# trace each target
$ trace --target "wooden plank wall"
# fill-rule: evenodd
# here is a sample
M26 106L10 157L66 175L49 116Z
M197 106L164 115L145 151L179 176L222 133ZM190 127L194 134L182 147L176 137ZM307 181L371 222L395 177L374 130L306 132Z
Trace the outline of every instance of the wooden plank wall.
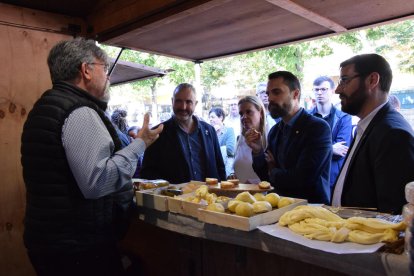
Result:
M25 203L25 188L22 176L22 170L20 160L20 142L23 125L34 103L46 89L52 87L46 60L49 51L58 41L71 38L72 36L46 31L46 29L58 29L62 26L67 26L68 22L75 23L74 19L15 7L10 5L0 4L0 63L1 67L0 72L0 217L0 275L35 275L27 256L22 240ZM34 30L38 28L44 28L44 30Z

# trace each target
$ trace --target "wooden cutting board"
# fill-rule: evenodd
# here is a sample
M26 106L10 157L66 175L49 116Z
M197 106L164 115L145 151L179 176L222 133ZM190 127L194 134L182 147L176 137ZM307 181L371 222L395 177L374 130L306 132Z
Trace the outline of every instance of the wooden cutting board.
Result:
M268 192L273 190L273 187L271 186L267 189L263 189L259 188L258 184L246 184L240 183L239 185L232 188L228 188L224 189L220 187L220 184L214 185L208 185L208 189L210 193L215 193L218 195L225 195L227 196L232 195L236 195L241 192L247 191L253 194L261 192Z

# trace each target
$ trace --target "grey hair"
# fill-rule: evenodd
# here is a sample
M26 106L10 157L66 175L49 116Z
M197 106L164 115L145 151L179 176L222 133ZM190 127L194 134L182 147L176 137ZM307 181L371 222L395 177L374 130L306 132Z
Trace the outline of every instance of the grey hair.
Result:
M190 89L195 97L196 95L196 91L194 86L188 83L182 83L180 84L175 88L173 93L173 97L175 97L176 94L185 89Z
M102 49L97 46L94 40L89 40L82 38L76 38L68 41L61 41L52 48L50 52L47 60L51 77L53 83L60 81L74 81L79 75L79 71L82 63L93 63L97 59L108 65L108 56Z

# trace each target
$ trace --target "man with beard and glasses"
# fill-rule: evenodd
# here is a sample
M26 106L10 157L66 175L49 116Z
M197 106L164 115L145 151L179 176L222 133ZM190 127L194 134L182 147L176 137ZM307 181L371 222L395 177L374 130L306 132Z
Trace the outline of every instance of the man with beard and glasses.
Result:
M195 88L191 84L183 83L176 87L173 93L172 102L174 115L168 120L164 122L164 129L158 140L147 149L144 156L141 172L141 177L147 179L163 179L167 180L171 183L184 183L192 180L205 181L205 178L216 178L220 181L226 179L225 165L224 164L216 131L213 126L200 120L193 114L197 105Z
M109 97L108 57L103 50L98 47L94 41L79 38L60 42L51 49L48 58L48 64L53 85L51 89L45 92L34 105L25 123L22 136L21 159L27 199L25 221L24 242L37 275L123 275L121 259L116 246L117 241L126 230L128 210L132 203L133 195L132 178L139 158L147 147L157 138L163 127L152 130L148 128L149 117L146 115L142 129L128 146L122 149L115 128L105 114Z
M394 109L387 100L392 80L392 71L389 64L382 56L375 54L356 55L340 64L340 78L336 92L340 98L343 111L360 118L356 131L356 136L347 155L346 160L335 185L332 201L332 206L345 206L374 208L378 211L398 214L402 212L402 207L405 203L404 188L407 183L414 180L414 141L413 130L403 116Z
M352 119L350 115L345 113L333 106L331 99L334 92L334 83L332 79L326 76L320 76L313 81L313 91L315 95L316 106L308 112L313 115L322 118L328 123L331 129L332 137L332 145L333 153L331 163L330 180L331 194L333 191L333 187L343 163L351 141L352 129Z
M329 126L324 120L311 115L299 106L301 91L300 83L296 76L286 71L277 71L268 76L267 92L269 99L269 110L272 117L282 119L270 131L268 135L268 146L266 150L262 147L261 134L253 130L246 133L246 142L252 148L253 168L261 180L270 181L276 192L283 196L307 199L310 203L329 203L330 193L329 177L330 173L330 162L332 154L331 133Z

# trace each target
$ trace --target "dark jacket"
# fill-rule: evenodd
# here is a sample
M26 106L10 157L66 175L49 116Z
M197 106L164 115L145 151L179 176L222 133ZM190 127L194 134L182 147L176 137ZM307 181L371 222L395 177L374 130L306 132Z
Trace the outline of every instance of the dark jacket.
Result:
M164 128L159 137L155 142L146 149L144 157L140 176L145 179L164 179L174 184L187 182L192 180L189 166L185 158L181 144L177 132L178 126L173 117L163 123ZM205 173L206 177L217 178L222 181L226 179L224 162L223 161L217 136L215 129L211 125L199 120L198 125L202 135L203 145L205 157Z
M338 109L333 106L332 105L331 114L333 116L331 128L332 138L332 145L342 141L346 141L346 146L350 146L352 139L352 118L349 114L345 113ZM338 155L333 154L332 156L330 174L330 181L331 191L333 192L332 188L334 185L345 160L345 157ZM310 114L315 115L317 111L316 107L310 111Z
M402 213L402 207L406 203L405 196L405 185L409 182L414 180L414 136L412 128L399 112L395 111L388 103L379 110L370 123L362 136L349 165L347 175L345 176L341 202L342 206L376 208L381 212L388 212L398 214Z
M264 153L253 157L253 169L257 173L261 180L269 180L277 193L284 196L307 199L310 203L329 203L330 195L329 177L330 171L330 162L332 153L331 136L331 132L328 124L323 120L311 115L304 110L302 110L294 125L290 136L286 145L286 152L285 169L280 164L276 164L276 168L272 169L269 175ZM268 137L268 148L277 161L277 148L281 122L278 122L270 131Z
M116 218L114 214L119 210L116 202L122 202L123 195L110 195L97 199L85 199L79 188L68 164L61 138L61 133L64 122L71 112L79 107L86 106L93 109L98 113L108 130L115 144L115 150L120 149L120 143L115 130L104 112L106 104L94 98L84 91L68 83L60 82L54 84L53 89L46 91L36 103L30 112L24 126L22 137L21 158L27 198L24 239L26 247L31 250L82 250L112 242L115 240L113 225ZM129 202L131 197L127 196Z

